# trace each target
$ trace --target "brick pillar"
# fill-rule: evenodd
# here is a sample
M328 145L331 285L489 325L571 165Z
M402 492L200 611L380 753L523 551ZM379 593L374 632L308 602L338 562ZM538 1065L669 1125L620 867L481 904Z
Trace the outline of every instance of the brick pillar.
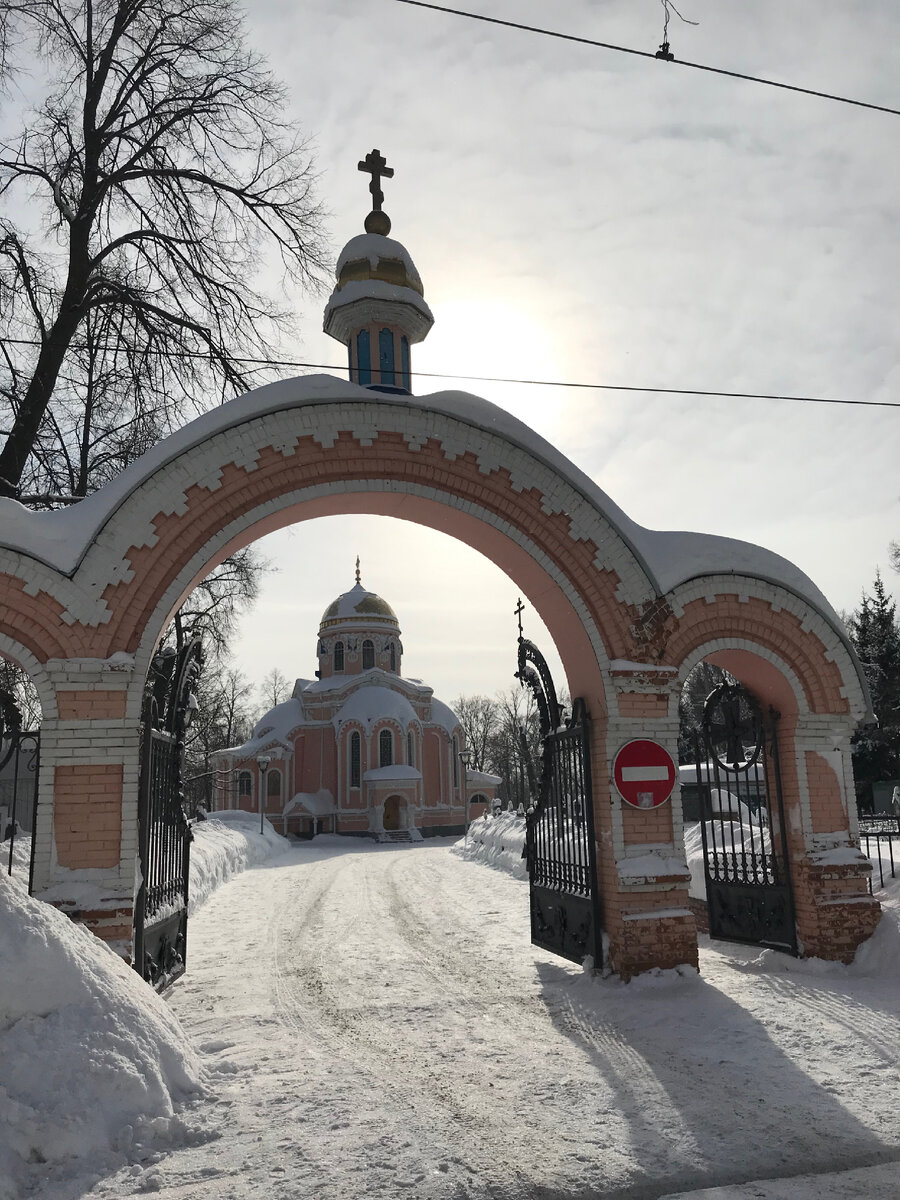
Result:
M613 664L611 681L617 709L610 712L605 737L595 725L592 766L601 904L611 966L625 981L645 970L689 964L696 967L698 962L696 924L688 903L689 874L684 856L680 792L677 782L672 800L649 812L625 805L612 782L612 763L619 748L629 740L645 738L660 742L677 759L679 687L675 668Z
M125 957L130 958L137 857L137 815L139 720L126 716L132 664L97 659L51 660L47 666L56 690L58 716L42 725L40 785L36 831L34 892L37 897L51 903L92 930Z
M851 962L859 945L873 933L881 915L881 905L868 894L869 863L859 850L855 797L850 750L851 723L845 718L806 714L799 718L781 718L778 735L792 886L794 895L799 949L803 956Z

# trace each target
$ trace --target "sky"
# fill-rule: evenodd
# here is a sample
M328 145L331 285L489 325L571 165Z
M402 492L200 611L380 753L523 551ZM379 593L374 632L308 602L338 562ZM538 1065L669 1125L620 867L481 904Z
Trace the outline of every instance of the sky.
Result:
M896 282L899 277L900 118L382 0L256 0L248 17L251 38L290 87L292 107L313 150L334 253L360 229L370 198L357 162L376 145L396 172L384 185L386 211L420 271L436 326L414 351L413 368L428 372L897 401ZM888 543L900 534L900 414L895 410L418 379L414 392L462 386L510 410L561 449L635 519L648 527L708 531L762 544L799 564L839 609L853 609L879 567L894 590ZM275 568L237 644L238 662L253 677L279 665L290 676L312 673L317 619L332 598L352 585L355 556L361 554L363 583L395 606L405 635L404 672L423 677L443 697L510 686L514 666L516 589L491 563L441 534L378 518L335 518L283 531L260 544ZM676 57L899 107L900 8L890 2L685 0L679 9L696 27L672 18L668 37ZM654 52L661 39L663 11L657 0L480 1L471 10ZM320 332L323 295L301 300L298 360L341 366L344 349ZM536 617L526 614L526 631L546 647L549 639Z
M417 394L462 386L513 412L559 448L635 520L651 528L707 531L764 545L800 565L839 610L854 608L879 567L896 595L900 582L888 566L888 543L899 536L898 410L696 396L691 389L898 401L896 282L900 277L898 117L383 0L256 0L246 8L249 38L288 86L291 112L311 146L333 257L362 227L370 196L356 162L378 146L396 174L384 183L386 211L420 271L436 326L413 354L413 368L449 377L413 381ZM271 535L260 546L273 568L235 646L236 664L255 680L277 666L292 678L313 673L317 620L333 598L353 585L353 561L361 555L363 583L394 605L404 630L404 672L424 678L444 698L508 687L515 667L515 585L469 548L420 527L358 516L313 522ZM684 0L679 9L695 26L672 17L668 38L676 57L900 108L900 8L891 0ZM663 7L653 0L464 0L473 11L653 52L662 39ZM289 358L343 369L345 349L320 332L328 286L321 295L286 294L298 317L298 343L284 347ZM679 396L457 380L464 374L685 389ZM525 631L549 649L547 632L529 612Z

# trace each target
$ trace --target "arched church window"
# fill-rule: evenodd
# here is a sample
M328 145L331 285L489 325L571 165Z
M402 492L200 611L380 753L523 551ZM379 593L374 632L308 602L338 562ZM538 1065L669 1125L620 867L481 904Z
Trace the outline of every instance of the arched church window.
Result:
M395 386L394 336L391 330L387 328L382 328L379 333L379 364L382 384Z
M451 749L453 776L453 786L458 788L459 782L459 749L458 738L454 735L451 741Z
M407 734L407 753L408 765L415 766L415 752L413 731L409 730Z
M391 672L396 672L396 652L395 645L392 641L390 644L390 668Z
M238 797L250 797L252 794L252 777L249 771L241 771L238 776Z
M374 644L370 639L365 639L362 645L362 670L374 668L375 664L375 655Z
M408 338L404 335L401 339L401 371L402 385L407 391L411 391L410 350Z
M334 646L334 672L339 673L344 671L344 643L341 641L337 641Z
M393 765L393 737L392 732L388 729L383 729L379 735L379 766L382 767Z
M372 383L370 337L368 330L361 330L357 335L357 351L358 377L356 381L361 385L367 385Z
M353 788L359 788L361 783L361 740L359 732L352 732L350 739L350 786Z
M280 769L270 769L266 774L267 796L271 798L276 798L280 797L282 788L282 778Z

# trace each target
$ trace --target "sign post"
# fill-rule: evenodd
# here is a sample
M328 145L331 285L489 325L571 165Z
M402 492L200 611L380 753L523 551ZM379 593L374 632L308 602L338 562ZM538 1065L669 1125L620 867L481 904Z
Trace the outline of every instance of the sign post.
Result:
M620 796L631 807L646 810L656 809L670 798L677 776L677 767L670 753L660 743L647 739L635 739L623 745L616 754L613 765L613 779Z

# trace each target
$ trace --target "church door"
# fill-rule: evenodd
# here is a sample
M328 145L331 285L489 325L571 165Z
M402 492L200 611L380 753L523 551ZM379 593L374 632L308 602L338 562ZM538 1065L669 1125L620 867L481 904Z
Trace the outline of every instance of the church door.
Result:
M400 821L400 796L394 795L387 798L384 803L383 820L383 826L386 831L397 830L401 828Z

